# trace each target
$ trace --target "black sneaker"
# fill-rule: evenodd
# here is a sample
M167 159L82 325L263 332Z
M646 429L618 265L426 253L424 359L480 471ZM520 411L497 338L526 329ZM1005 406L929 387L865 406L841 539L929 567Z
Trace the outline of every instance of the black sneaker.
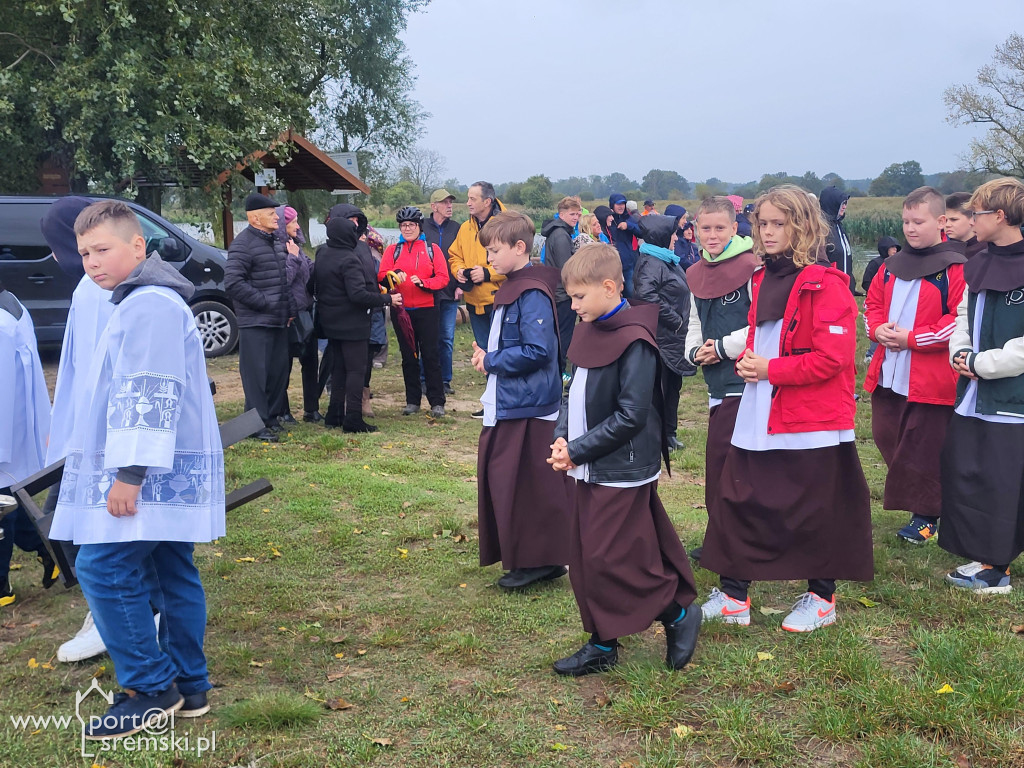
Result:
M115 695L114 701L103 717L90 717L85 727L84 738L88 740L104 740L125 737L136 733L168 716L182 707L184 700L173 682L169 689L154 695L148 695L132 691L121 692Z
M183 704L176 714L178 717L187 718L194 718L199 717L209 712L210 708L208 701L207 692L203 691L194 694L184 695Z
M484 415L484 411L485 410L481 409L479 410L471 413L471 417L479 419L483 419Z
M60 570L44 547L37 553L37 559L42 565L43 572L42 577L42 585L44 589L48 589L56 583L60 574Z
M617 664L617 641L609 651L605 651L588 642L573 655L556 661L553 665L554 670L558 675L577 677L606 671Z

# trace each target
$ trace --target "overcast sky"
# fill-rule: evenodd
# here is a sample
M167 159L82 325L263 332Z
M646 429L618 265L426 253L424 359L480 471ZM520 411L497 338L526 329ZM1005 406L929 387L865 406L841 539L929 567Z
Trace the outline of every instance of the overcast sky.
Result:
M752 181L767 172L835 172L846 178L876 177L888 163L918 160L926 173L954 170L978 128L947 124L942 91L951 84L970 81L1012 31L1024 32L1022 0L857 0L849 3L826 0L700 0L514 0L510 4L477 0L433 0L424 12L411 16L404 37L418 77L417 99L430 114L421 145L445 155L448 173L466 184L482 178L499 184L542 172L553 179L619 171L639 180L651 167L677 171L693 183L714 176L733 182Z

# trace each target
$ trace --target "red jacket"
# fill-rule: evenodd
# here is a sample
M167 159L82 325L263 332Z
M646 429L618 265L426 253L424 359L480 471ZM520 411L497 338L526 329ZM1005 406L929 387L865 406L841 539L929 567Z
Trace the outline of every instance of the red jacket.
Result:
M378 279L383 281L388 271L402 271L406 273L406 280L401 283L397 290L403 296L403 306L408 309L435 307L434 292L443 288L449 283L449 273L446 259L440 249L434 244L429 246L422 235L414 241L402 241L387 248L380 263ZM418 287L412 283L410 278L414 275L419 276L422 280L426 290Z
M936 275L918 279L919 291L915 319L909 336L910 366L908 401L941 405L953 405L956 397L957 374L948 363L949 340L954 331L958 307L966 288L962 264L953 264ZM870 340L876 341L875 332L879 326L888 322L893 290L896 279L883 265L871 283L865 302L865 319ZM865 390L872 393L878 384L885 356L883 347L872 358L865 380ZM946 288L944 297L940 285Z
M769 361L768 379L774 388L768 423L769 434L854 429L855 402L854 397L857 305L849 289L849 276L837 269L813 263L799 273L786 305L780 341L780 356ZM752 301L748 317L749 325L747 348L753 349L759 288L765 273L763 266L752 276Z

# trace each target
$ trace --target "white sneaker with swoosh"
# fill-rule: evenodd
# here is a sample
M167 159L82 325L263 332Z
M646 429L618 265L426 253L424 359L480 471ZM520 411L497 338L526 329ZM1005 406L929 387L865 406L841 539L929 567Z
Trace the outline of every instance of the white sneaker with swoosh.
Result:
M792 610L782 623L782 628L787 631L794 632L808 632L834 623L836 619L835 605L835 595L833 595L831 601L827 601L812 592L805 592L795 603Z

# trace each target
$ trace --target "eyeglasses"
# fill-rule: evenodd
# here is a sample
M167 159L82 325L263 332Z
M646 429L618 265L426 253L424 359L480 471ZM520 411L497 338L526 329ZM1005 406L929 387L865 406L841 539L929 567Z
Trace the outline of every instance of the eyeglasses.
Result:
M972 219L978 215L993 214L997 212L993 210L983 210L981 211L970 211Z
M410 227L418 227L419 225L418 223L411 221L404 221L399 224L399 228Z

